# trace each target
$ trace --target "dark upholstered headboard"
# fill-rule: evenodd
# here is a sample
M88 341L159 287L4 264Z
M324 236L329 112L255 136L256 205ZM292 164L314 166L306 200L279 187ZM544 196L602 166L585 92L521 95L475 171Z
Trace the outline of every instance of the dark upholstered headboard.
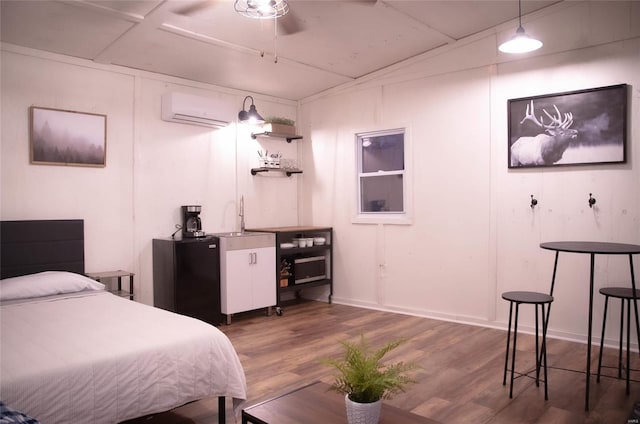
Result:
M0 221L0 278L6 278L49 270L58 271L67 271L84 274L84 220L26 220L24 221Z

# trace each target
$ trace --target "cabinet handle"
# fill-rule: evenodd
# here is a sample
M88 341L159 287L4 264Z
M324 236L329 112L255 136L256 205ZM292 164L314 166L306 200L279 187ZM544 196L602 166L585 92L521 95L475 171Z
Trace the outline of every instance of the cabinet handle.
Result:
M257 253L255 252L253 253L254 257L254 264L257 264Z

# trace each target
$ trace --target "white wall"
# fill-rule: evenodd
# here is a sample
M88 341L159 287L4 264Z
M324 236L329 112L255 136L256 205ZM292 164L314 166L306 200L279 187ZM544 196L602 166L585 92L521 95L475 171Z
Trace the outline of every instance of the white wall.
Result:
M160 97L165 91L176 90L226 99L240 108L244 92L79 60L3 44L1 60L1 219L85 218L87 271L130 269L136 273L137 300L152 303L151 239L168 236L179 219L179 206L188 203L202 203L204 229L210 232L238 229L237 206L240 195L245 195L247 227L302 224L329 225L335 228L334 301L485 325L505 326L507 308L498 295L509 289L548 290L554 255L537 247L541 241L568 239L601 240L640 243L640 107L640 2L564 2L525 19L526 30L544 36L546 44L541 51L521 58L497 53L497 43L515 31L513 23L485 32L303 101L296 111L296 103L254 95L260 113L296 118L305 140L295 143L250 139L247 128L233 125L220 131L160 121ZM630 83L628 164L518 170L507 170L506 102L512 98L615 84ZM355 131L407 126L411 159L407 164L412 174L411 225L352 225L355 208ZM107 168L74 168L28 164L28 107L32 105L107 114L108 118ZM584 339L589 259L580 255L562 255L550 332L556 336ZM286 157L297 157L305 173L291 178L250 175L249 168L257 166L256 149L281 150ZM597 258L597 286L629 280L625 258ZM588 192L599 201L593 210L587 206ZM541 202L533 211L529 206L531 193ZM602 301L597 296L596 311L601 311Z
M244 194L247 227L298 224L296 177L250 176L250 168L258 166L257 150L281 151L285 157L296 158L298 145L277 140L251 139L249 127L234 124L217 131L208 128L160 121L160 102L162 93L178 91L222 99L239 111L246 93L113 66L104 66L81 60L3 44L1 62L2 119L1 136L1 197L0 214L2 219L57 219L80 218L85 220L86 272L125 269L135 272L136 300L152 305L153 299L151 242L153 238L169 236L181 221L180 206L184 204L199 204L203 206L202 221L206 232L232 231L239 229L238 200ZM103 168L72 167L29 164L29 133L28 110L31 105L51 108L107 114L107 165ZM262 116L276 115L296 119L296 103L253 94L256 105Z
M21 53L10 53L3 50L1 59L2 123L1 219L85 219L85 236L89 244L84 252L88 271L130 269L134 266L133 235L133 161L132 152L134 103L133 99L134 79L131 75L72 65L63 62ZM97 168L33 165L29 164L29 106L37 106L103 114L107 114L107 168Z
M307 141L300 152L306 172L302 192L302 221L306 224L333 224L335 232L334 301L344 303L492 326L506 327L508 303L500 300L500 293L509 290L549 290L553 265L553 253L539 248L540 242L558 240L594 240L640 243L640 38L640 5L633 2L569 2L528 18L524 27L544 39L547 44L541 51L521 57L498 54L497 43L514 30L512 24L478 35L301 102L299 116ZM509 170L507 166L507 99L619 84L630 84L627 164ZM410 132L412 183L412 225L371 225L351 223L356 210L355 132L395 127L405 124ZM579 340L586 340L589 269L588 255L562 254L549 334ZM628 257L598 257L596 263L596 287L629 282ZM601 317L602 299L596 295L595 317ZM589 192L597 198L596 208L588 208ZM532 211L530 194L534 194L540 204ZM525 324L533 325L532 315L525 315ZM640 270L640 257L635 257L635 267ZM613 340L618 334L611 330L608 334Z

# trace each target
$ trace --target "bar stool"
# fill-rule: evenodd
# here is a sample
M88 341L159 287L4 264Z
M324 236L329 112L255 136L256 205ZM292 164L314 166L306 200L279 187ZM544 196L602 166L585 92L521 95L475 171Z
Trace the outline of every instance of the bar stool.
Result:
M626 340L627 344L626 355L626 395L630 394L630 337L630 322L631 302L634 298L634 293L632 288L622 287L606 287L599 290L600 293L605 296L605 302L602 326L602 334L600 344L600 350L598 363L597 382L599 383L600 379L602 362L603 343L605 336L606 320L609 297L621 299L620 328L618 366L618 379L622 378L622 358L623 342L624 318L625 302L627 310L626 331ZM635 299L640 299L640 289L636 289L635 294ZM638 329L638 316L636 316L636 329Z
M506 385L506 379L508 366L513 308L515 303L515 321L513 331L513 345L512 349L510 387L509 397L513 398L513 387L515 363L517 335L519 308L520 304L533 304L535 308L536 350L536 386L539 386L541 364L544 368L545 400L548 400L547 379L546 337L547 327L547 323L545 317L545 305L550 305L553 301L553 297L544 293L525 291L514 291L502 293L502 298L510 302L510 307L508 333L503 380L503 385ZM539 347L539 320L538 307L541 308L542 316L542 342L541 353ZM528 376L529 372L525 373L517 373L521 376Z

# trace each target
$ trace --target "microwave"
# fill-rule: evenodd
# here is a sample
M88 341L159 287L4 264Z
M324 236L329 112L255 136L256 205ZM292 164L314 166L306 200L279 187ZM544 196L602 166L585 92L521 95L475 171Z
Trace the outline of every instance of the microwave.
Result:
M312 257L302 257L294 259L294 283L299 284L326 279L326 260L325 256L316 256Z

